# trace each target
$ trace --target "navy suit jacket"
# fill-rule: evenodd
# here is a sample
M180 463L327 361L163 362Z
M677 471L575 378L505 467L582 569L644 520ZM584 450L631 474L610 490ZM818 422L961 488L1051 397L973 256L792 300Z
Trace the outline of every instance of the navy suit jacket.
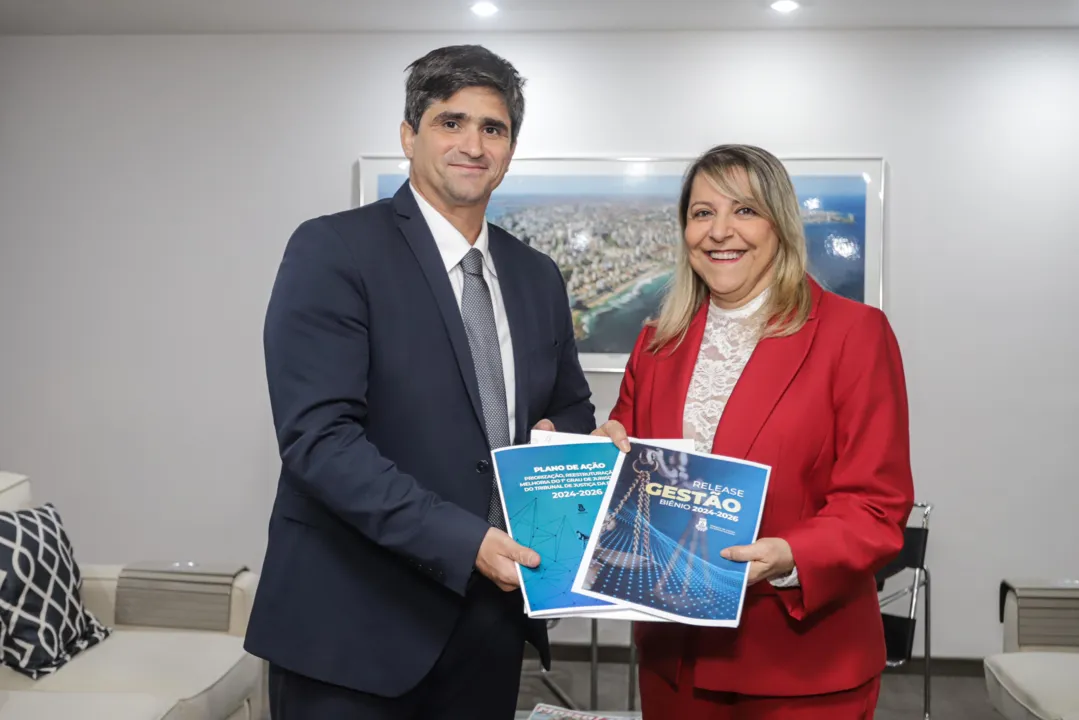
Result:
M268 384L282 467L269 527L267 551L244 646L249 652L302 675L369 693L395 697L415 686L433 666L456 623L488 523L486 518L493 473L474 368L457 301L433 237L406 182L393 198L303 223L288 241L268 306L264 334ZM594 408L578 358L564 280L553 260L493 225L489 227L489 249L497 270L512 339L516 384L515 444L527 443L532 425L546 417L561 431L587 433L595 429ZM527 620L528 636L549 668L549 649L544 622Z

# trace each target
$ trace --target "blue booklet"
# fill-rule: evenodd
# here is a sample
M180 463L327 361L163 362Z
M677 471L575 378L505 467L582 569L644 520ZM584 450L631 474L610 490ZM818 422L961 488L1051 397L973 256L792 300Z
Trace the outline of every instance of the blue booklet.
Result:
M663 621L659 617L627 608L616 602L574 592L572 587L621 451L609 440L602 437L551 432L533 431L530 445L501 448L493 452L495 476L500 488L508 534L517 542L536 551L541 559L538 569L517 566L527 613L532 618L580 616L642 621ZM656 441L681 447L689 441Z
M631 451L616 458L613 481L609 483L599 509L600 516L589 539L572 587L575 593L621 605L676 622L705 626L738 627L748 580L748 564L725 560L719 553L728 546L752 544L757 538L770 476L770 467L738 459L674 450L638 441L631 443Z

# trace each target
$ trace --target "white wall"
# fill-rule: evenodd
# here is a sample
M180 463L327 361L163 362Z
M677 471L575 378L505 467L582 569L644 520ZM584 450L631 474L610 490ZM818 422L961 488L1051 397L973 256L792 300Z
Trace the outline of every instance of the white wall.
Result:
M83 562L124 562L147 556L231 559L259 566L277 466L264 385L260 332L264 307L283 244L302 219L350 205L353 159L359 154L396 152L405 64L434 46L464 40L458 36L0 38L0 467L33 475L39 497L57 503ZM1079 484L1075 420L1079 394L1074 278L1079 256L1074 209L1079 193L1079 32L1038 32L496 36L478 39L512 59L530 80L521 154L692 154L725 140L758 143L780 154L881 154L889 161L887 307L906 356L918 496L937 503L930 561L936 574L934 651L938 656L977 657L999 648L995 592L1001 576L1077 574ZM614 400L609 377L595 386L604 414Z

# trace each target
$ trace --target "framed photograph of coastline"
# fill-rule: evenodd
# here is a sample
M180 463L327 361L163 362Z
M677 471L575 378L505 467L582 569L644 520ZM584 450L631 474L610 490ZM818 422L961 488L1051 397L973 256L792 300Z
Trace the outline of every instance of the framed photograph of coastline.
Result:
M683 176L693 158L516 158L488 205L488 219L556 260L566 279L582 365L586 371L622 373L642 324L656 315L672 274L680 233L676 207ZM783 158L795 184L806 231L810 272L823 286L839 294L881 308L883 296L884 161L879 158ZM401 156L359 157L357 202L361 205L392 196L407 179L408 162Z

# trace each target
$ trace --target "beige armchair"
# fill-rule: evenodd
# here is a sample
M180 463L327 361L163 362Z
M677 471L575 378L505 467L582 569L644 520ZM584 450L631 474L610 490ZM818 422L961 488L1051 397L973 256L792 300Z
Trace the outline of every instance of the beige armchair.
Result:
M984 659L984 671L990 702L998 713L1009 720L1079 720L1079 580L1016 580L1002 582L1000 590L1000 618L1003 625L1003 651Z
M112 720L260 720L267 715L265 663L244 651L242 642L259 576L246 571L235 578L230 598L230 618L228 632L115 625L117 589L121 566L79 565L83 575L82 600L99 621L114 631L102 642L79 653L55 673L34 680L6 667L0 667L0 720L31 718L42 720L81 718L108 718ZM30 481L26 476L0 472L0 512L33 507Z

